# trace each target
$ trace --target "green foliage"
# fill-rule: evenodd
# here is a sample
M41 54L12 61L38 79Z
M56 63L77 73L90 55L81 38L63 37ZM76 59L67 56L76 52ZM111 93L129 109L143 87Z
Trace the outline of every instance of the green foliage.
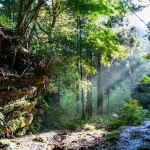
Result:
M64 129L68 129L73 131L77 129L82 129L80 128L84 125L85 121L83 120L78 119L74 118L73 119L63 120L61 122L62 126Z
M15 119L11 120L8 122L8 126L9 130L13 132L17 130L15 129L17 129L21 126L25 126L25 120L27 120L23 117L22 117Z
M100 129L105 128L107 127L110 121L111 120L112 120L109 116L105 116L101 117L99 116L95 116L93 117L88 120L87 121L88 124L93 125L96 129Z
M149 60L150 58L150 53L147 53L146 55L142 57L143 62L145 60Z
M29 129L28 132L35 133L33 134L40 132L40 131L44 131L45 129L46 128L42 125L42 121L41 117L37 116L35 117L34 118L34 119L31 124Z
M124 121L117 118L114 119L109 123L108 128L109 130L116 129L124 125Z
M146 111L142 108L143 107L139 105L137 100L132 98L131 98L128 103L125 103L124 108L121 115L122 119L123 121L124 119L125 124L130 125L137 125L141 123L143 123L141 122L145 119L146 115Z
M77 130L81 131L79 130L85 131L90 130L103 129L107 128L107 126L110 122L112 119L110 117L104 116L102 117L96 116L89 119L87 118L84 120L82 120L77 118L67 119L68 120L62 119L61 123L63 128L65 129L69 129L75 131L73 130Z
M14 28L16 24L11 22L10 19L5 16L5 15L0 13L0 26L4 27L6 29L14 29Z
M149 85L150 83L150 77L146 75L144 75L142 80L141 83L142 84Z
M137 84L137 86L133 92L133 94L132 94L134 98L138 100L140 105L145 109L150 110L150 103L149 99L150 95L150 86L146 84Z
M104 0L80 0L76 1L70 0L57 0L52 2L54 4L48 5L43 5L38 16L37 19L32 22L32 14L35 9L34 5L27 9L24 23L30 24L25 36L21 39L27 39L21 42L25 45L29 46L33 53L44 57L47 66L47 70L50 70L50 77L53 83L58 87L60 87L61 103L59 108L51 106L49 102L41 98L41 106L45 111L44 115L35 117L30 130L35 133L44 129L44 127L62 129L62 128L74 130L78 128L91 129L105 127L109 121L105 118L93 118L86 122L76 118L77 114L76 107L79 103L79 108L81 108L81 102L76 102L76 93L79 92L76 85L79 85L79 88L85 89L85 98L88 87L91 91L92 83L86 81L86 77L90 74L95 74L96 72L95 60L100 54L102 55L101 62L105 65L111 65L111 59L123 59L126 55L122 48L118 37L111 28L106 25L111 16L119 16L121 12L121 18L124 12L121 10L127 11L127 8L123 9L123 5L117 0L110 1ZM18 12L18 1L14 1L13 6L7 2L5 3L1 0L0 2L4 6L2 8L6 15L7 16L0 14L0 25L10 29L15 27L14 21L16 20ZM111 95L111 102L113 102L111 109L119 112L125 100L128 98L129 92L124 90L124 92L117 88L117 92ZM138 110L132 119L130 113L131 107L125 106L122 116L127 115L134 123L136 119L140 120L137 115L141 112ZM111 123L110 128L116 128L124 124L124 121L116 119ZM8 123L12 131L16 130L18 123L17 120ZM77 67L78 64L82 65L83 76L84 80L80 80L80 73L81 71L79 66ZM88 50L93 54L91 59L87 54ZM24 7L26 9L25 3L23 3L22 12ZM127 45L131 41L124 41ZM31 42L25 41L30 38ZM21 27L25 27L23 23ZM136 105L136 111L138 108ZM14 8L10 10L9 8ZM115 100L117 96L117 100Z
M64 110L63 117L68 119L69 118L73 118L77 116L78 115L77 112L77 104L80 108L81 106L81 102L76 100L76 97L75 93L70 91L71 90L62 90L61 92L61 96L60 105L63 110Z
M107 125L110 119L109 117L98 117L100 116L90 118L89 120L88 118L85 120L81 120L79 114L77 114L76 109L76 108L78 101L75 100L75 94L72 94L66 91L63 91L67 93L60 93L63 94L61 103L59 108L50 106L50 104L48 104L41 96L41 106L45 111L45 112L42 116L36 117L34 117L34 119L32 123L30 131L34 133L38 132L39 131L43 131L44 128L51 129L53 128L58 129L64 129L73 130L73 131L77 129L78 130L91 130L105 128ZM79 104L80 106L81 108L81 104Z
M42 97L41 102L41 106L44 110L44 115L43 113L44 121L42 121L42 126L47 128L49 129L50 127L50 129L54 128L56 129L60 129L62 128L61 125L60 121L61 123L61 118L63 114L64 110L61 108L54 107L49 105Z
M117 36L112 30L112 29L106 27L104 21L100 22L99 22L97 26L95 26L95 22L90 23L86 24L85 29L87 33L87 36L85 38L86 43L92 50L93 48L93 51L98 57L101 53L102 55L101 62L105 65L109 65L110 67L110 58L118 59L123 59L126 55L126 53L121 45L120 46L119 40ZM107 22L106 20L105 22Z
M19 129L16 133L15 131L15 135L19 137L25 135L27 133L28 127L24 127L23 129Z
M109 141L113 141L117 139L119 132L118 130L112 130L110 133L105 136L106 140Z
M121 126L140 125L138 124L142 123L142 121L146 120L147 114L147 112L139 105L137 100L132 98L131 98L128 103L126 103L125 102L124 107L121 114L118 118L114 118L110 123L108 126L108 129L112 130L113 129L119 128Z
M98 1L92 0L88 0L90 1L84 0L80 0L76 1L68 0L67 3L67 5L76 16L80 15L80 14L84 15L88 15L87 16L92 14L93 18L97 16L99 15L97 14L110 15L118 15L119 9L119 2L118 0L114 0L114 1L108 3L108 1L106 0L96 0Z
M93 124L86 123L85 125L84 123L83 130L87 131L88 130L93 131L91 130L96 130L95 125Z
M131 94L130 90L129 85L126 84L126 82L123 82L121 83L117 86L118 85L114 85L114 88L110 90L110 94L109 97L110 95L109 99L110 97L109 101L110 103L109 112L110 114L117 113L117 114L119 113L120 114L124 106L124 102L125 104L129 99ZM105 93L104 98L104 109L107 110L108 97L107 93ZM110 78L112 78L111 80L113 81L113 77ZM114 81L116 79L115 77ZM105 113L107 113L106 110Z

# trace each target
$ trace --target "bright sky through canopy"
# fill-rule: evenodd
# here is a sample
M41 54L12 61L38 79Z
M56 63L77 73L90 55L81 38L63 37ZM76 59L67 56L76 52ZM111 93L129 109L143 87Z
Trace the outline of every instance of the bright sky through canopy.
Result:
M147 30L147 28L145 24L136 16L133 14L134 15L129 15L128 19L129 18L130 27L131 26L136 26ZM142 10L143 11L136 12L137 15L143 20L144 20L145 23L148 23L150 20L150 6L147 7Z

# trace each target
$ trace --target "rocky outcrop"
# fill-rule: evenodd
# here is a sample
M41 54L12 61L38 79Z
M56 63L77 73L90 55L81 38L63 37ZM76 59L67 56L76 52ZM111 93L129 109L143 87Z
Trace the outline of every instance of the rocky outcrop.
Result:
M38 103L38 101L37 97L40 93L43 87L44 83L44 77L41 77L37 78L36 76L36 80L34 77L31 81L31 79L21 79L13 81L11 81L11 87L10 87L7 85L8 81L3 81L2 80L3 84L0 84L0 111L4 116L4 118L5 122L1 125L0 130L0 135L3 134L17 131L18 129L22 129L25 127L29 126L33 119L33 115L36 115L38 111L36 110L35 109L35 105L39 104Z
M119 136L119 139L118 144L116 148L118 150L146 150L150 149L150 121L145 121L144 123L139 126L137 126L127 127L123 129Z
M43 112L40 107L37 108L41 109L39 111L35 109L35 106L40 104L39 103L37 97L38 97L42 90L44 86L45 81L44 77L46 73L46 71L43 59L39 57L31 55L31 54L24 53L18 49L22 46L20 44L18 47L17 38L13 33L7 31L0 27L0 115L0 129L0 135L5 134L9 135L10 132L15 132L19 130L21 130L28 126L29 126L33 119L33 116L37 114L37 113L41 113Z

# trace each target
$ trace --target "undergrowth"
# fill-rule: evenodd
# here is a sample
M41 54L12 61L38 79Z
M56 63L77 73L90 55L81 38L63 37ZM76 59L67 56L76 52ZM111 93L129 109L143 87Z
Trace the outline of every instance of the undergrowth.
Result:
M125 102L124 107L120 115L119 117L118 115L118 118L111 119L113 120L108 124L108 129L111 130L116 129L122 126L135 126L140 124L145 120L148 118L149 118L149 112L143 109L142 106L140 106L137 100L132 98L131 98L128 103L126 103Z
M122 111L117 117L107 116L97 116L90 118L91 119L87 118L83 120L82 121L80 117L74 117L70 118L66 116L65 115L65 109L53 107L49 106L47 102L43 100L42 101L42 107L44 108L45 112L43 116L36 116L31 126L31 131L35 133L38 132L43 131L47 129L59 129L63 130L63 129L67 130L76 131L74 130L81 131L94 130L101 129L105 129L112 132L105 138L110 139L116 137L116 136L118 132L118 128L122 126L127 126L138 125L148 118L148 112L141 107L138 103L138 101L132 98L131 98L128 103L125 103Z

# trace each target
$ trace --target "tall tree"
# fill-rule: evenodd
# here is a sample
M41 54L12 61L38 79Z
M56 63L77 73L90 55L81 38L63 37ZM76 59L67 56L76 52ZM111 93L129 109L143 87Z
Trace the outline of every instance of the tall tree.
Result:
M99 55L101 56L98 56L97 65L98 70L97 68L98 72L97 79L97 114L99 115L103 115L103 93L102 80L103 82L102 77L102 68L101 57L103 56Z
M89 90L88 88L87 95L87 107L88 117L92 117L92 109L93 111L92 105L92 73L89 73L87 77L87 81L91 83L91 87ZM87 62L88 62L90 67L94 66L93 65L92 52L88 50L88 47L87 50L87 60L88 58Z

